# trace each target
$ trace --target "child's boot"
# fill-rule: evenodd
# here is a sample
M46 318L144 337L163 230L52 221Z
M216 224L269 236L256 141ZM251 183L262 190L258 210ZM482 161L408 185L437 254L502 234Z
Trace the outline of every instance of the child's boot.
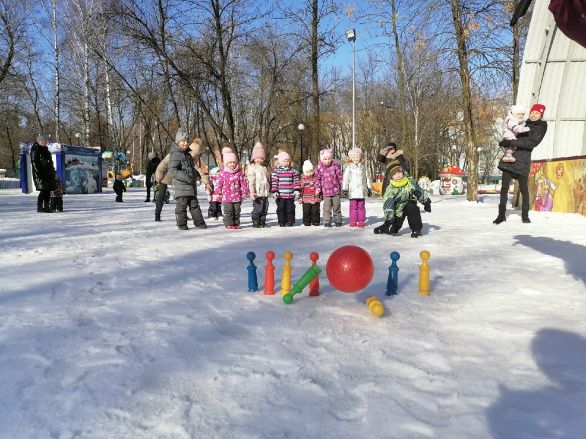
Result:
M390 229L393 224L394 223L390 220L386 220L381 226L375 228L374 230L374 234L388 234L390 233Z

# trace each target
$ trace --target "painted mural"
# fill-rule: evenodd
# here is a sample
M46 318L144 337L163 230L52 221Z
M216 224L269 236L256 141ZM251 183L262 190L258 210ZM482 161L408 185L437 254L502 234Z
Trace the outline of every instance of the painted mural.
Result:
M533 201L532 208L537 211L545 211L571 213L578 213L586 216L586 157L572 159L532 162L529 178L529 185L530 197Z

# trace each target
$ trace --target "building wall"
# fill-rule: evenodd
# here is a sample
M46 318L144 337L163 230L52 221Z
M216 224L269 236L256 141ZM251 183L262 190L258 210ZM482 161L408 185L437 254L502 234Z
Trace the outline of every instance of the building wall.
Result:
M531 202L534 210L586 214L586 49L568 38L557 28L553 16L548 9L549 1L539 0L535 4L523 57L517 102L528 107L535 103L543 103L547 108L544 119L548 124L548 132L540 145L534 149L532 156L533 162L529 180Z
M523 57L517 103L529 106L538 102L544 104L547 108L544 119L548 122L548 131L543 141L534 151L532 156L533 160L549 160L570 157L574 158L586 155L586 49L566 37L556 26L552 15L547 8L549 1L536 1Z

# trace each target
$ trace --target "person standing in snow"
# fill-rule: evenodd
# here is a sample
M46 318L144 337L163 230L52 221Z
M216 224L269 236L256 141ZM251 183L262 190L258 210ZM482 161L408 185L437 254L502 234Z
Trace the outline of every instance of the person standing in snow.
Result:
M117 174L113 185L113 189L116 194L116 202L123 202L123 192L126 192L127 189L122 180L122 176L119 174Z
M50 193L50 206L51 212L63 212L63 196L65 193L65 188L57 174L55 174L55 187Z
M320 162L315 173L318 184L324 201L323 208L323 215L324 227L332 227L332 212L334 222L336 227L342 227L343 221L341 210L341 199L340 199L343 177L342 169L338 163L334 161L332 149L325 148L320 151Z
M504 148L514 148L513 156L516 160L511 163L501 161L497 167L503 172L497 218L492 223L499 224L506 221L506 206L508 198L508 191L512 179L517 179L522 198L522 204L521 215L523 223L530 223L529 214L529 201L528 178L531 162L531 154L533 149L541 143L547 131L547 122L542 120L546 107L541 104L535 104L531 107L529 118L525 123L530 131L519 134L517 140L510 140L504 139L498 144Z
M155 192L156 196L155 203L156 201L155 212L155 221L161 221L161 215L163 204L165 203L166 197L168 190L168 186L172 184L172 179L168 172L169 165L170 159L170 154L167 154L161 161L157 167L155 173L155 179L157 187Z
M240 224L241 203L248 195L248 184L244 175L240 167L235 153L229 148L225 146L222 151L224 167L218 174L217 183L214 189L214 194L220 196L222 203L224 224L226 229L241 229Z
M149 160L147 164L146 174L146 178L145 185L146 183L147 194L145 202L150 202L151 198L150 196L151 188L153 185L154 176L157 168L161 160L159 158L154 152L150 152L148 155ZM153 201L157 201L154 198L153 196Z
M249 186L250 195L253 203L252 218L253 227L258 228L262 228L266 227L266 218L268 211L268 197L270 190L269 178L267 168L264 164L266 156L263 146L259 141L253 147L251 158L251 162L247 170L247 175Z
M383 197L383 210L385 218L384 224L374 229L374 234L394 234L398 233L402 226L405 219L407 217L409 226L412 232L410 237L415 238L421 237L422 223L421 216L417 201L423 203L425 212L431 212L431 200L412 178L407 177L400 166L395 166L388 171L390 171L391 179Z
M362 150L359 148L352 148L348 154L352 162L345 167L342 186L343 191L347 192L350 200L350 211L349 209L350 222L349 227L356 227L363 228L366 220L365 201L368 191L368 186L365 167L362 161Z
M222 211L221 199L221 195L214 194L214 190L218 183L218 176L220 169L217 165L210 170L209 175L210 185L209 190L205 193L207 193L209 205L208 214L208 218L212 218L217 219L221 216L223 216Z
M300 183L298 171L292 168L290 155L286 152L282 150L277 156L279 166L274 169L271 176L271 191L276 199L278 223L280 227L290 227L294 226L295 218L295 199L299 197L300 189Z
M181 230L187 230L187 214L186 210L189 208L195 228L200 229L207 229L197 198L197 183L198 173L195 168L194 161L189 152L188 136L186 131L181 128L179 128L176 134L175 141L171 146L170 151L170 157L168 174L171 176L175 193L176 207L175 211L177 227Z
M31 153L30 151L33 179L35 186L39 193L37 201L37 212L47 213L51 213L50 204L50 193L55 187L56 174L51 154L47 146L47 142L48 136L44 134L39 134L35 142L31 148Z
M303 222L304 226L319 226L320 222L320 206L321 198L320 189L314 174L314 167L310 160L306 160L302 166L303 175L301 178L301 194L299 202L302 203L303 215Z

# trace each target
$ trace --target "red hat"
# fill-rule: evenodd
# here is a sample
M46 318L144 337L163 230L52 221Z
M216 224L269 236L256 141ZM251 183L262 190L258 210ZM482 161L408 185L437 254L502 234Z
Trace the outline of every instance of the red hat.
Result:
M531 106L530 112L536 111L539 112L542 117L544 113L546 109L546 108L544 105L540 104L535 104Z

